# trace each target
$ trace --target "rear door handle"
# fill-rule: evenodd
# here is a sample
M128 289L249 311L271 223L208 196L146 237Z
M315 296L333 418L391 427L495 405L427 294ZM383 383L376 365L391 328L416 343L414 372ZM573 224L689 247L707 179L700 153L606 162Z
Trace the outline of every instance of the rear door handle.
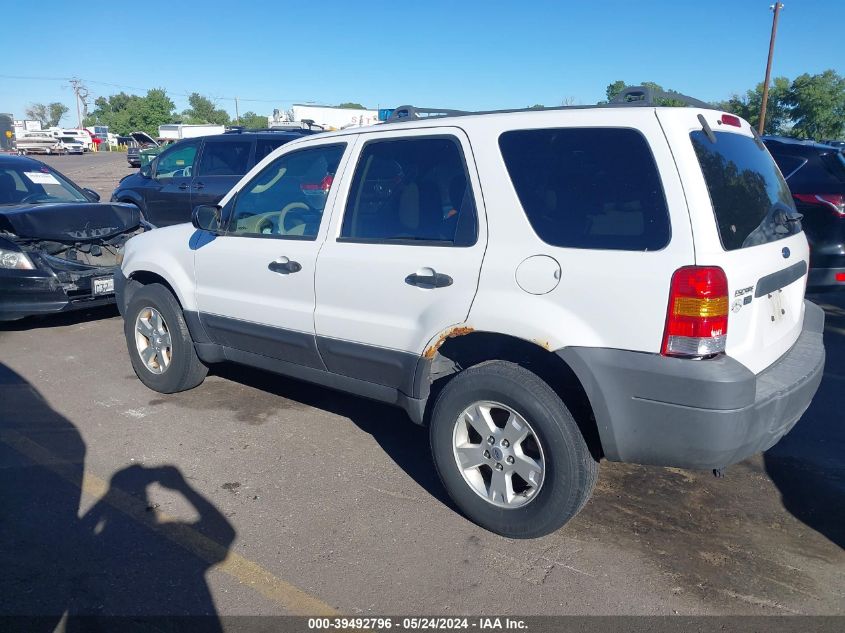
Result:
M423 267L415 273L408 275L405 279L405 283L422 288L430 289L446 287L452 285L453 279L449 276L445 274L436 272L433 268L427 267Z
M178 187L179 189L185 191L183 190L187 190L189 187L188 183L183 182L178 185Z
M267 265L270 271L282 274L287 274L299 272L302 268L301 264L295 261L290 260L288 257L283 256Z
M198 182L194 184L195 189L197 189L199 190L204 188L204 183L200 182Z

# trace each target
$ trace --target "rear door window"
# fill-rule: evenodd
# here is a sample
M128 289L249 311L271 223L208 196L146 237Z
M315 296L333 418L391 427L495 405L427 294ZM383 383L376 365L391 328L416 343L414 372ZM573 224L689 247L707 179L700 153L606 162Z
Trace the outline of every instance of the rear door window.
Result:
M540 239L553 246L576 248L645 251L659 250L668 244L670 237L670 224L667 205L655 161L643 136L635 130L618 128L553 128L548 129L508 131L500 136L499 145L511 180L526 216Z
M198 170L198 176L237 176L245 174L248 168L252 144L252 140L226 141L218 141L206 140L202 153Z
M789 188L769 153L759 146L752 137L728 132L714 132L717 142L711 142L703 131L697 130L689 134L704 176L714 211L721 241L724 249L729 251L771 242L800 232L801 228Z
M370 141L362 149L348 197L340 236L341 240L453 246L469 246L475 244L477 237L476 209L462 151L457 138L439 136Z

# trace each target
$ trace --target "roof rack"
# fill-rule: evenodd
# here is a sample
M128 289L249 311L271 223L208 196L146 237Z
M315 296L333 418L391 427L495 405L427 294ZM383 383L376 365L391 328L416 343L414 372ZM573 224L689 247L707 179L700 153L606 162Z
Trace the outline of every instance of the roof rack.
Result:
M713 109L712 105L705 102L680 93L655 90L647 86L632 86L625 89L609 102L592 105L579 105L537 108L524 108L482 111L466 111L450 109L432 108L422 108L409 105L396 107L384 123L391 123L436 118L482 114L496 114L535 111L549 111L617 107L660 106L659 99L668 99L683 103L687 106L709 109Z
M608 105L649 106L659 106L658 99L669 99L681 102L688 106L703 108L712 109L712 105L689 96L675 92L668 92L660 90L655 90L647 86L632 86L626 88L610 101Z

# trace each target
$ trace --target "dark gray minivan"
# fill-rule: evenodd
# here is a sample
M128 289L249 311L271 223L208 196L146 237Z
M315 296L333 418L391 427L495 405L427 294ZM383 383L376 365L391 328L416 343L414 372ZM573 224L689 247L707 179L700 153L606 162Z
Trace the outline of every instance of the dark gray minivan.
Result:
M241 131L181 140L163 151L148 165L143 166L140 171L122 178L110 201L132 203L139 207L146 221L156 226L166 226L190 221L193 207L203 204L216 204L253 166L278 147L290 141L312 133L309 129L290 131Z

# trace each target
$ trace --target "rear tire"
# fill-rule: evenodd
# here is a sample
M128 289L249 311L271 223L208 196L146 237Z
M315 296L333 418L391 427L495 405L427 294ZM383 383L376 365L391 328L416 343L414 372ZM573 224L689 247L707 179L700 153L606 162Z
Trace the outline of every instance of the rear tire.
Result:
M434 407L430 428L431 447L437 471L450 497L469 519L492 532L511 538L535 538L555 531L576 515L590 498L598 473L598 464L593 458L574 418L557 394L540 377L520 366L506 361L490 361L467 369L452 379L441 392ZM508 493L500 496L494 488L503 486ZM486 420L481 426L475 422L479 419Z
M124 333L131 362L136 375L148 388L161 393L175 393L193 388L202 383L208 371L197 355L179 303L170 291L162 284L152 284L141 287L133 296L124 315Z

